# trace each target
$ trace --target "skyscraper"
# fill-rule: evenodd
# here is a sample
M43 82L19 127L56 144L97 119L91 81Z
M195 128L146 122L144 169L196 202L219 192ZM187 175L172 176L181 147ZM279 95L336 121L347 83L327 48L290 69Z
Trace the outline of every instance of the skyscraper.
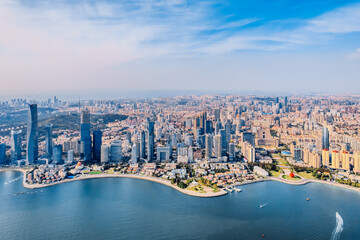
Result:
M99 162L101 159L101 154L102 136L102 131L98 130L97 130L93 132L93 160L95 160Z
M0 143L0 164L4 164L6 161L6 154L5 156L6 148L6 144L4 143Z
M322 149L329 149L329 132L327 128L325 127L323 127L322 132Z
M62 163L62 151L63 153L62 145L58 145L60 144L54 146L52 152L53 152L52 159L53 163L60 164Z
M38 117L37 104L30 104L29 107L28 115L27 136L27 151L26 149L27 157L27 164L33 164L37 161L38 157Z
M205 157L207 158L211 158L212 156L212 136L210 134L206 134L205 139Z
M118 162L122 161L122 142L118 140L111 142L111 161L114 162L118 163Z
M81 155L85 162L87 162L91 161L91 145L90 126L90 112L87 110L83 110L81 113L81 133L80 131L81 137Z
M16 160L17 161L21 159L21 130L15 131L16 130L12 130L11 133L11 162L12 164L16 164Z
M147 159L150 163L154 158L154 122L149 121L148 124L148 129L147 133L148 135L147 152L148 152L147 157Z
M136 162L137 164L138 156L138 150L137 148L138 146L135 141L132 147L131 158L131 163L135 164Z
M145 159L146 155L146 140L145 131L142 130L140 133L140 158L141 158Z
M101 148L101 163L108 163L109 161L109 146L107 145L102 145Z
M45 124L45 153L46 157L50 159L52 156L53 145L52 140L52 125L47 124L46 126Z

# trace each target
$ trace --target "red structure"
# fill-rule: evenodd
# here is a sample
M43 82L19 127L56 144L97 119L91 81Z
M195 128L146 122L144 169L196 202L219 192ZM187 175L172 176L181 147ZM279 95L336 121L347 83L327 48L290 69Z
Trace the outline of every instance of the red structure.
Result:
M292 172L288 175L292 178L295 176L293 172Z

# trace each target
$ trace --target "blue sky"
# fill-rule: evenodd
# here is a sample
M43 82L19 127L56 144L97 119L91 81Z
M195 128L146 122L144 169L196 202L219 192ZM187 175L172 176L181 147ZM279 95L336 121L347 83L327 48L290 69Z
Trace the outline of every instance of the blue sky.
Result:
M78 90L97 90L101 91L114 90L198 90L285 91L297 93L312 92L349 92L360 93L360 1L284 0L280 1L262 0L243 1L237 0L190 1L182 0L156 1L157 0L109 1L83 0L79 1L61 0L38 0L30 1L2 0L0 4L0 74L6 83L2 92L18 94L36 92Z

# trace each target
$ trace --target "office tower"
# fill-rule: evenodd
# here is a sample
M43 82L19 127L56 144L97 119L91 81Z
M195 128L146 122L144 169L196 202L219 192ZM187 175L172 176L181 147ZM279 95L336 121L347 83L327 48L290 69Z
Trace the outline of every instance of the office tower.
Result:
M37 161L38 157L38 116L37 105L35 104L30 104L29 107L28 115L27 136L27 151L26 149L27 157L27 164L33 164Z
M98 130L94 131L93 132L93 160L97 160L95 161L100 162L101 158L101 154L102 136L102 131Z
M12 164L16 164L16 161L21 160L21 130L16 131L12 130L11 133L11 162Z
M323 127L322 132L322 149L329 149L329 132L327 128L325 127Z
M6 148L6 144L4 143L0 143L0 164L2 164L6 163L6 154L5 156Z
M226 139L226 146L230 143L231 137L231 124L228 120L225 125L225 131L226 137L225 135Z
M109 146L107 145L102 145L101 148L101 163L108 163L109 161Z
M226 154L228 146L228 143L226 137L226 133L224 129L221 129L219 133L219 134L221 138L221 150L222 148L221 156L224 156Z
M212 121L208 120L206 120L205 125L205 133L207 134L211 134L213 132L213 128Z
M145 131L142 130L140 133L140 158L145 159L146 157L146 140Z
M279 103L279 97L276 97L275 103Z
M222 142L221 135L219 134L215 136L215 154L217 158L218 156L218 158L222 157Z
M185 140L184 138L185 142L185 145L190 146L192 146L193 140L193 136L188 134L186 135L185 136Z
M132 143L131 136L131 132L126 132L126 141L127 139L130 145Z
M147 158L148 162L151 162L154 158L154 122L148 122L148 129L147 133L148 135L147 140L148 138L147 149L147 153L148 151Z
M193 130L195 134L195 138L197 138L198 132L197 134L197 129L200 129L200 121L201 121L199 116L195 117L193 126ZM200 130L200 134L201 136L201 132Z
M205 157L207 158L211 158L212 156L212 136L210 134L206 134L205 139Z
M192 149L191 145L188 149L188 160L190 163L194 161L193 147Z
M134 142L133 146L132 144L131 159L131 163L135 164L136 162L137 164L138 158L138 151L137 147L138 147L136 143Z
M61 160L62 154L62 145L55 145L52 150L52 162L57 164L61 164L62 162L62 158Z
M120 140L116 140L116 141L111 142L111 161L117 163L122 161L122 142Z
M71 164L72 163L74 162L74 150L69 150L68 153L67 162Z
M219 122L218 120L215 124L215 134L219 134L220 129L222 128L220 120Z
M289 97L285 96L284 101L284 105L285 107L288 106L288 98Z
M171 143L172 147L178 146L177 145L177 137L175 133L174 132L171 136Z
M218 109L214 109L214 113L215 121L219 121L220 119L220 109L216 108Z
M229 155L229 159L230 161L234 161L235 159L235 143L231 142L230 144L229 142L229 153L228 151Z
M81 124L80 122L81 130L80 134L81 146L81 157L85 160L83 161L87 162L91 161L91 145L90 126L90 112L87 110L83 110L81 113Z
M47 158L51 159L52 155L53 144L52 141L52 125L47 124L46 126L45 124L45 154Z
M200 114L200 123L201 133L202 135L205 134L206 123L207 117L207 113L205 110L204 112Z

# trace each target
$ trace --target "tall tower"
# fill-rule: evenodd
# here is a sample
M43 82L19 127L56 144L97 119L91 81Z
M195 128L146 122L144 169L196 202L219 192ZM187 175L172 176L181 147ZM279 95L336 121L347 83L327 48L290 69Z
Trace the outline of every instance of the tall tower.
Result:
M120 140L116 140L111 143L111 161L117 163L121 162L122 160L122 142Z
M91 161L91 145L90 126L90 112L87 110L83 110L81 113L81 133L80 131L81 137L81 154L85 162L87 162Z
M28 115L27 136L27 151L26 149L27 157L27 164L34 164L38 159L38 117L37 104L30 104L29 107Z
M150 163L154 158L154 122L148 122L148 132L147 130L148 137L147 150L148 154L147 155L147 159Z
M146 155L146 140L145 131L142 130L140 134L140 158L141 158L145 159Z
M52 156L53 145L52 138L52 125L47 124L45 127L45 151L46 157L50 159Z
M323 127L322 132L322 149L329 149L329 132L327 128L325 127Z
M210 134L206 134L205 139L205 157L207 158L211 158L212 156L212 136Z
M101 159L101 154L102 136L102 131L98 130L97 130L93 132L93 159L99 162Z
M20 133L21 135L21 130L16 131L12 130L11 133L11 162L12 164L16 164L16 161L21 159L21 138Z

